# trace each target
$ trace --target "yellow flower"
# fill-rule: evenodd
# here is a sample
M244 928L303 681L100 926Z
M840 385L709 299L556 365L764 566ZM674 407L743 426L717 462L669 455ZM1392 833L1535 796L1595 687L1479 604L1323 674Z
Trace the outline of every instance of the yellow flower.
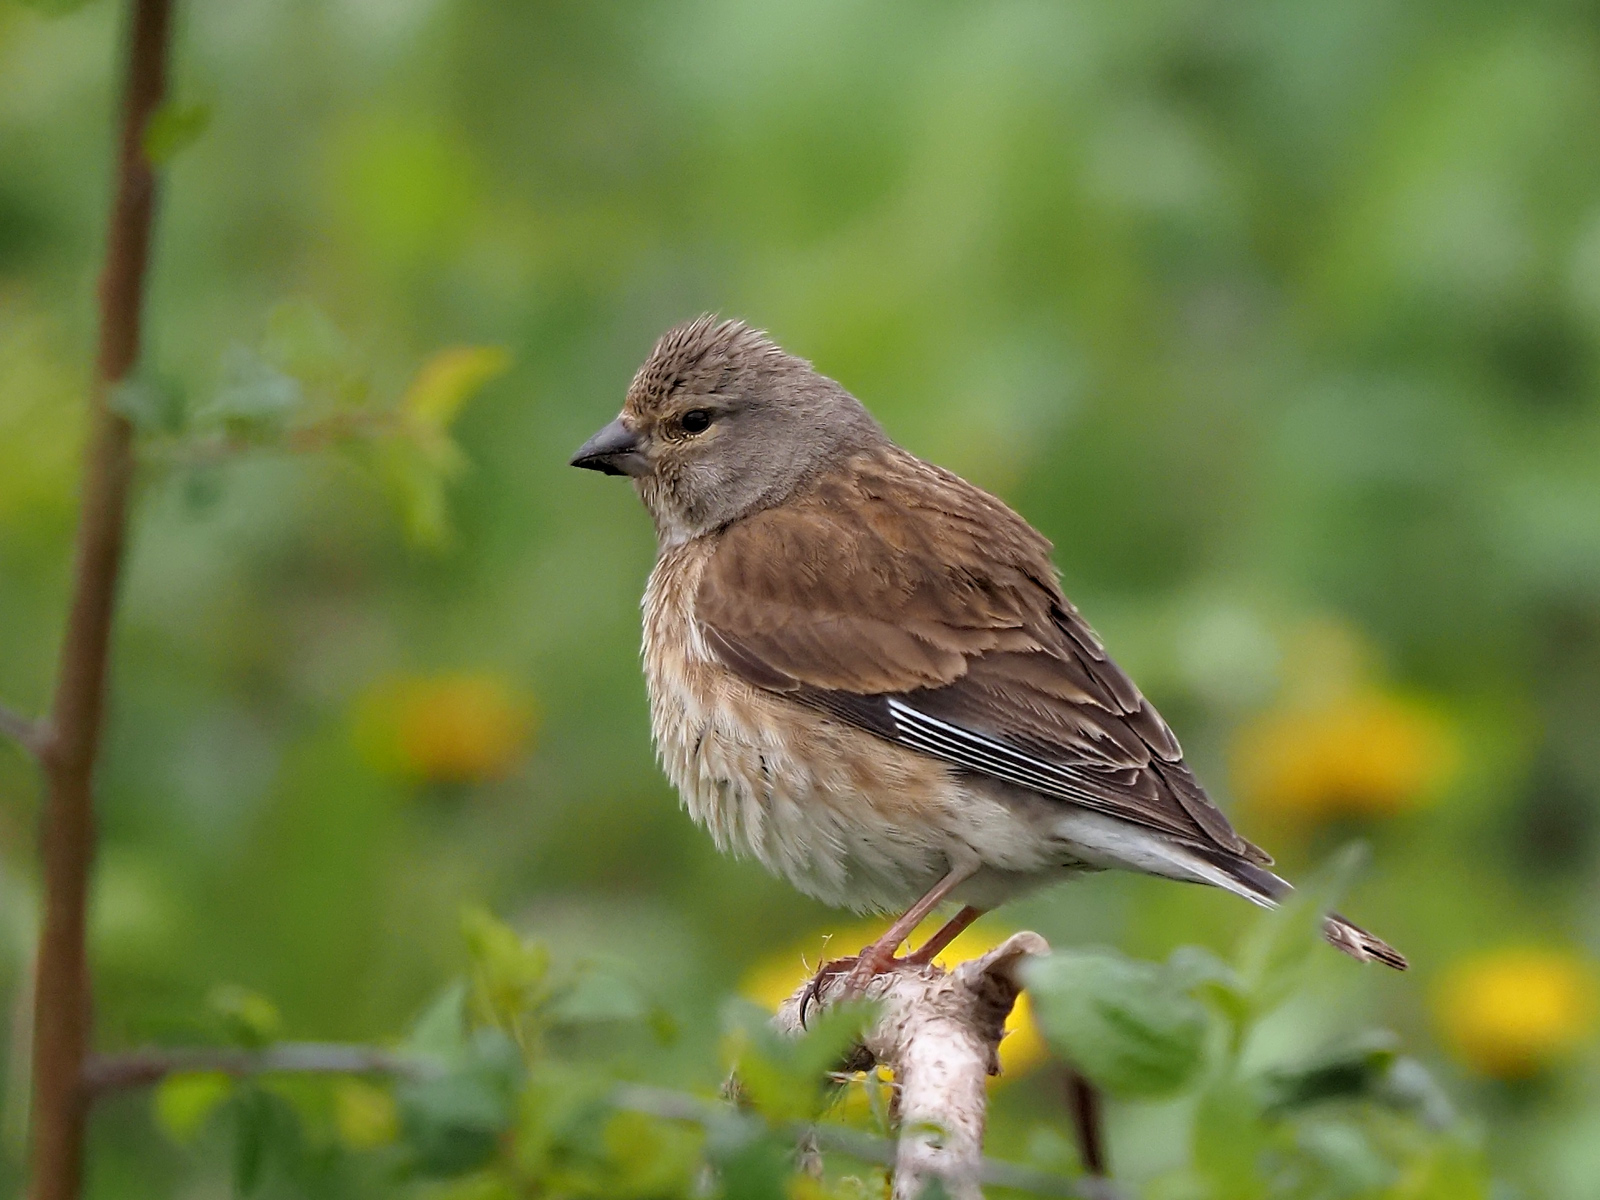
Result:
M1436 1014L1444 1039L1465 1062L1486 1075L1508 1079L1527 1077L1570 1053L1593 1032L1596 1014L1596 984L1590 968L1572 954L1556 950L1513 947L1480 954L1458 964L1445 978L1437 994Z
M1437 715L1376 691L1361 689L1310 707L1289 707L1268 714L1242 728L1234 741L1233 773L1241 796L1264 811L1294 821L1317 823L1331 819L1387 817L1431 798L1452 772L1457 755L1452 731Z
M367 698L361 718L362 740L376 765L419 780L466 783L482 782L507 776L522 759L535 722L531 706L501 677L485 673L455 673L406 679L380 686Z
M740 990L745 996L774 1010L814 973L817 967L830 959L848 956L875 940L886 929L886 922L861 922L828 935L820 932L785 951L761 961L747 975ZM1022 1075L1037 1065L1048 1053L1025 992L1021 994L1006 1024L1007 1033L1000 1046L1002 1079ZM982 922L960 934L934 961L947 969L959 963L977 957L1001 944L1011 932ZM912 936L911 947L932 934L942 924L938 918L931 918Z

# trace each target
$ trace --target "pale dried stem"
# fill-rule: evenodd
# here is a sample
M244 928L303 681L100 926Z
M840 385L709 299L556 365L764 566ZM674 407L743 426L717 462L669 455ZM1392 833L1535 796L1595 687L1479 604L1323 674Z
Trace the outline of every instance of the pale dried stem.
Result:
M1016 971L1028 956L1048 953L1048 944L1036 933L1018 933L990 952L947 972L936 966L901 963L871 979L864 995L881 1003L884 1011L864 1044L873 1059L893 1070L898 1092L899 1131L894 1166L893 1200L915 1200L935 1178L953 1200L981 1200L984 1161L982 1150L987 1111L987 1078L1000 1072L998 1050L1005 1024L1022 986ZM784 1003L775 1020L781 1030L798 1033L802 989ZM823 1005L846 997L847 981L840 975L824 984L816 1000Z

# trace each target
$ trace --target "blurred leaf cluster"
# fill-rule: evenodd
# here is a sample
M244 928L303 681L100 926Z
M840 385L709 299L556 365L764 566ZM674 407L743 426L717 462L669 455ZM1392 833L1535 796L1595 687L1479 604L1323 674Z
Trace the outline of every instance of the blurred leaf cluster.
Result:
M1360 1030L1290 1062L1264 1068L1249 1057L1261 1024L1303 988L1325 907L1348 883L1349 858L1322 887L1303 890L1281 909L1258 920L1232 964L1199 947L1179 947L1164 964L1133 960L1108 951L1060 951L1030 966L1027 976L1046 1036L1064 1058L1113 1098L1146 1101L1186 1097L1191 1107L1188 1162L1149 1181L1148 1194L1155 1198L1258 1197L1485 1197L1490 1193L1480 1148L1424 1065L1398 1052L1399 1038L1384 1030Z
M462 918L471 972L432 1003L393 1054L407 1068L395 1077L312 1079L279 1075L239 1082L211 1073L172 1075L161 1086L154 1109L168 1135L195 1151L207 1133L230 1149L235 1193L338 1197L398 1193L469 1200L535 1195L620 1198L808 1196L814 1200L850 1200L886 1194L884 1169L832 1152L816 1167L808 1131L844 1126L880 1139L891 1136L892 1080L850 1070L875 1006L851 1002L818 1013L799 1037L778 1034L764 1009L735 1001L724 1010L724 1098L646 1089L650 1097L667 1096L678 1111L640 1111L632 1081L640 1067L617 1058L616 1044L647 1034L651 1059L672 1043L672 1024L617 978L555 960L546 944L527 940L480 909ZM1193 1112L1187 1165L1150 1180L1145 1193L1157 1200L1260 1196L1277 1200L1488 1196L1480 1150L1429 1072L1383 1031L1367 1031L1286 1066L1253 1069L1245 1054L1257 1024L1301 988L1319 896L1259 920L1233 965L1198 947L1182 947L1163 964L1103 952L1061 951L1031 963L1026 980L1052 1047L1112 1098L1134 1103L1184 1101ZM210 1005L224 1040L251 1051L267 1047L278 1028L277 1010L259 994L219 988ZM1067 1182L1048 1146L1031 1156L1058 1188Z

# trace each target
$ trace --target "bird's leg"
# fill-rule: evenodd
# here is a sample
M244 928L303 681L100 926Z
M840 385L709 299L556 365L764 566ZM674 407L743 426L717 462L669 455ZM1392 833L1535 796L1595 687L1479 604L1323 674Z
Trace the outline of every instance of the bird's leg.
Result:
M906 939L938 905L944 901L954 889L975 873L975 867L963 865L951 869L939 882L909 908L873 943L859 954L855 971L867 979L890 968L895 963L895 953Z
M876 975L891 968L895 962L895 953L905 940L938 905L944 901L955 888L976 872L976 865L963 864L951 868L945 876L900 916L879 939L861 951L851 967L847 986L851 993L858 993Z
M903 962L919 966L928 964L943 950L983 914L985 910L968 905L942 926L926 943L904 958Z
M799 1007L799 1015L803 1027L809 1006L819 999L826 985L839 974L847 972L846 995L858 995L873 977L887 970L896 963L895 952L920 923L962 883L977 872L977 864L963 864L951 868L947 874L892 924L881 937L854 957L832 961L822 966L808 985ZM953 925L952 937L979 915L979 910L972 910L969 918L965 910L934 935L935 953L948 942L938 940Z

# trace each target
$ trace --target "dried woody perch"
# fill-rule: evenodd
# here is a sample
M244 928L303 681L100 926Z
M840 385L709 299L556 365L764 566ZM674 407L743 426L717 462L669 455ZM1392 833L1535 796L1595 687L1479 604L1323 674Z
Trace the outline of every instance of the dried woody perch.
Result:
M864 1049L873 1061L894 1071L899 1136L893 1164L893 1200L915 1200L935 1180L952 1200L981 1200L986 1165L982 1151L987 1109L987 1078L1000 1072L998 1049L1007 1019L1021 990L1020 967L1029 956L1047 954L1050 947L1036 932L1015 934L1000 946L947 972L935 965L903 965L874 977L864 995L883 1004L883 1013L866 1038ZM806 984L783 1004L774 1020L782 1031L798 1035L812 984ZM814 1002L824 1005L844 998L847 986L844 975L834 975L821 985ZM1099 1195L1093 1181L1080 1181L1075 1194Z

